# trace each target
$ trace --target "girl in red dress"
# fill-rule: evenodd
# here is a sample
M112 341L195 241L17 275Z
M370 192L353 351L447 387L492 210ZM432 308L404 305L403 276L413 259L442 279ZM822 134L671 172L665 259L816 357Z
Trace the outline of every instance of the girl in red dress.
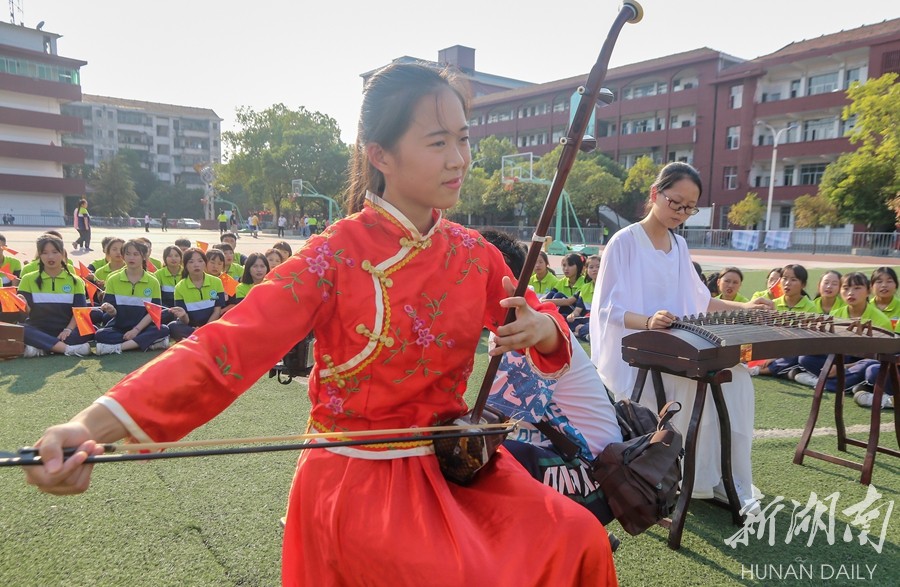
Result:
M484 326L497 335L493 356L517 349L546 377L557 377L567 370L571 349L565 322L552 305L540 303L532 292L513 298L514 282L501 254L476 232L444 219L442 211L456 204L470 162L466 102L458 85L447 75L419 64L392 64L375 73L366 85L355 155L350 168L349 216L308 239L297 254L278 267L223 319L209 324L126 378L69 423L49 428L39 442L45 466L27 468L28 481L51 494L85 491L92 471L83 459L101 449L96 444L124 438L159 441L176 440L220 413L313 329L316 333L315 366L309 378L310 431L346 431L425 427L452 420L468 410L463 397ZM452 484L442 475L430 441L417 440L401 443L301 451L290 494L283 546L284 585L613 585L616 577L606 532L591 512L535 480L502 448L468 487ZM62 463L62 446L78 446L77 454ZM516 321L501 326L508 308L515 310ZM171 385L172 370L180 372L183 385ZM267 344L245 344L264 335Z

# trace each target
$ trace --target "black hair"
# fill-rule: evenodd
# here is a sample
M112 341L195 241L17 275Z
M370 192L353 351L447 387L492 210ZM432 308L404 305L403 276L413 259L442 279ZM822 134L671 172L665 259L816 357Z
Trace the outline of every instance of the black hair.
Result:
M56 237L48 232L41 235L36 241L37 249L37 257L39 262L38 275L35 281L39 289L42 285L42 274L44 270L43 260L40 260L40 255L46 245L51 244L62 254L63 260L61 264L62 268L67 274L72 275L68 268L65 246L61 238Z
M272 247L265 251L264 255L267 259L269 255L273 253L278 255L280 262L278 263L283 263L286 259L284 252L280 249ZM246 261L245 264L246 267Z
M841 277L841 285L862 286L868 291L869 287L869 279L861 272L851 272Z
M568 253L564 258L565 262L570 265L575 265L577 270L577 277L582 275L585 263L585 257L579 253Z
M489 229L480 232L486 241L498 249L503 256L505 262L517 279L520 277L525 262L526 254L525 248L512 236L507 233L497 230ZM523 278L528 279L529 275Z
M226 231L220 235L220 242L224 242L225 237L226 238L231 238L235 240L236 241L237 240L237 236L234 232L228 231Z
M4 245L7 241L6 237L2 234L0 234L0 243L1 241Z
M587 271L587 267L591 261L595 260L599 263L602 262L601 255L591 255L586 259L585 266L585 271L584 275L585 283L589 283L594 280L592 280Z
M797 264L788 264L783 267L782 274L782 278L785 270L791 270L795 276L800 280L804 287L804 289L807 284L808 280L808 272L804 266Z
M103 248L104 255L108 255L110 249L113 244L118 243L124 246L125 242L123 238L117 237L110 237L109 240L104 239Z
M828 270L820 277L814 300L821 297L821 291L820 293L821 284L825 277L831 274L835 275L839 282L839 284L842 278L842 274L835 270Z
M711 295L714 296L719 295L721 292L718 286L718 280L721 274L718 272L712 272L708 277L700 276L701 281L705 284Z
M130 246L135 248L141 256L142 260L142 267L145 272L147 269L147 260L149 253L149 249L142 239L136 238L124 243L122 247L122 254L124 255L126 249Z
M192 247L183 252L182 267L182 279L188 278L188 271L187 266L189 261L195 256L199 255L202 259L204 263L204 272L207 262L207 256L200 248Z
M551 275L555 275L555 271L550 267L549 260L548 256L546 252L542 250L542 251L539 252L539 257L542 258L545 263L546 267L547 265L547 270Z
M212 248L217 250L234 252L234 247L229 243L222 242L213 245Z
M870 281L873 285L877 278L886 275L892 279L896 287L900 287L900 283L898 283L898 278L897 274L893 268L885 266L882 266L875 269L871 275Z
M192 246L192 242L188 239L183 238L179 238L174 241L174 245L178 247L185 246L183 247L189 248Z
M718 277L722 277L727 273L736 273L743 283L744 277L742 271L738 268L729 266L724 268L718 273Z
M183 254L181 250L178 246L174 245L168 245L163 251L163 264L165 264L165 260L171 252L176 252L179 258L183 260Z
M699 174L697 170L689 164L681 162L671 162L662 168L652 186L657 192L665 190L669 188L680 180L687 179L696 185L699 191L699 195L702 195L702 182Z
M287 253L286 257L290 258L293 254L290 244L283 240L273 243L272 248L276 249L281 250L286 253Z
M245 284L251 285L254 283L250 272L251 267L255 264L257 260L262 260L266 267L266 271L267 275L271 269L265 255L261 253L252 253L248 256L244 265L244 269L240 281Z
M356 146L349 164L349 181L347 191L348 210L351 214L362 210L367 190L382 196L385 188L384 175L370 163L366 149L368 144L376 144L386 151L391 151L410 126L416 106L422 98L432 95L436 97L442 90L450 89L458 96L468 119L468 99L460 78L447 69L440 70L424 63L403 63L395 62L376 71L368 80L365 86L358 127Z
M206 254L206 261L207 263L214 258L220 258L224 265L225 260L224 253L218 249L213 248L208 250Z
M699 278L703 281L706 279L703 272L702 267L698 262L692 260L692 264Z

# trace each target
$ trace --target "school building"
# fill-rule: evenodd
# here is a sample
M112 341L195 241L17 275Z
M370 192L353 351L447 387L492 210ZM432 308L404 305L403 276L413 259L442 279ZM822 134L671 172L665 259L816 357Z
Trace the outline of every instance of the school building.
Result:
M729 207L754 191L766 202L770 180L774 138L778 136L771 229L793 229L792 203L799 195L815 194L826 166L841 154L856 149L845 136L854 121L841 121L841 111L848 102L845 92L851 82L900 71L900 18L796 42L770 54L749 61L706 47L610 69L604 84L616 95L613 104L595 109L595 135L599 150L629 168L641 156L651 156L655 162L685 161L700 170L705 190L700 205L716 210L711 219L712 228L726 228ZM571 78L478 94L473 101L469 133L474 144L488 136L510 139L521 152L533 152L537 157L550 151L565 134L570 118L570 103L574 90L588 78L586 74Z
M62 139L65 133L81 132L81 119L62 113L63 104L81 99L80 70L87 62L60 56L57 51L58 34L4 22L0 22L0 213L14 216L16 224L62 225L66 198L76 199L84 194L86 184L79 171L85 157L81 149L65 146Z

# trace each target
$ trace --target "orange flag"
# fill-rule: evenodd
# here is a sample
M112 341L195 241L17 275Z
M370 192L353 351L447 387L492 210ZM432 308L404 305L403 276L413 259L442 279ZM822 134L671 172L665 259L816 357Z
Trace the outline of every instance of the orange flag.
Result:
M7 312L12 312L25 311L27 303L16 295L17 291L16 287L2 287L0 290L0 311Z
M86 266L79 260L78 265L76 270L77 274L81 277L87 282L87 277L91 275L91 273L87 266Z
M16 279L15 275L11 273L11 267L9 263L5 263L0 269L0 274L4 275L8 279L11 281Z
M238 281L226 273L223 273L219 276L222 282L225 292L229 297L233 297L236 293L236 290L239 283Z
M209 244L205 242L201 241L196 241L198 248L200 248L205 254L209 248Z
M161 328L161 323L162 313L163 307L150 302L144 301L144 305L153 322L157 327L157 328Z
M147 263L147 270L151 272L151 273L155 273L158 269L152 261L148 260Z
M90 315L92 308L86 307L73 307L72 309L75 319L78 332L83 336L87 336L96 332L96 328L91 320Z
M4 245L3 247L2 245L2 249L7 252L14 256L18 256L19 252L12 249L7 246Z
M784 291L780 280L768 289L771 298L774 299L784 296Z
M96 299L96 296L99 289L95 284L85 279L83 279L86 291L88 304L93 306L93 300Z

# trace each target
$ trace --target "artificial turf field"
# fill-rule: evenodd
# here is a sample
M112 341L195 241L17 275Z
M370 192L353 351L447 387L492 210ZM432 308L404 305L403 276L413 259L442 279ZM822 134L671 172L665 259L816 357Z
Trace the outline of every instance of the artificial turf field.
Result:
M0 468L0 586L94 585L279 585L281 531L277 521L283 513L296 453L272 453L255 455L225 456L96 466L92 488L82 496L60 498L41 494L24 484L20 470ZM804 467L791 464L797 437L755 440L753 461L755 482L766 494L763 505L782 495L788 505L772 523L774 545L751 534L746 545L728 546L724 542L738 531L725 510L701 501L692 502L680 551L666 548L666 531L657 526L637 537L628 536L615 522L610 527L623 541L614 558L622 585L700 585L773 584L750 579L749 572L756 570L815 568L815 580L784 578L776 583L804 585L831 584L897 585L900 577L900 511L891 515L880 554L872 544L844 541L843 531L853 516L840 512L866 497L856 471L808 458ZM32 443L46 426L65 420L150 357L140 352L81 359L60 356L0 362L0 451ZM309 408L304 386L296 382L286 386L264 378L217 419L194 433L191 439L290 434L302 431ZM811 389L793 383L756 378L756 429L771 431L803 428L809 410ZM805 505L813 491L822 499L838 491L833 545L821 528L808 546L810 531L794 533L789 544L791 498ZM878 541L887 506L900 495L900 461L881 455L876 462L873 482L882 495L881 517L872 521L872 540ZM867 424L870 412L850 402L845 409L847 425ZM813 447L834 452L834 437L814 437ZM829 426L833 396L825 400L820 426ZM471 379L476 390L487 362L480 360ZM848 580L843 573L860 572L865 580ZM893 433L882 433L882 444L892 445ZM893 413L884 411L883 422L893 422ZM850 454L859 459L862 449L851 449ZM875 566L871 581L867 569Z

